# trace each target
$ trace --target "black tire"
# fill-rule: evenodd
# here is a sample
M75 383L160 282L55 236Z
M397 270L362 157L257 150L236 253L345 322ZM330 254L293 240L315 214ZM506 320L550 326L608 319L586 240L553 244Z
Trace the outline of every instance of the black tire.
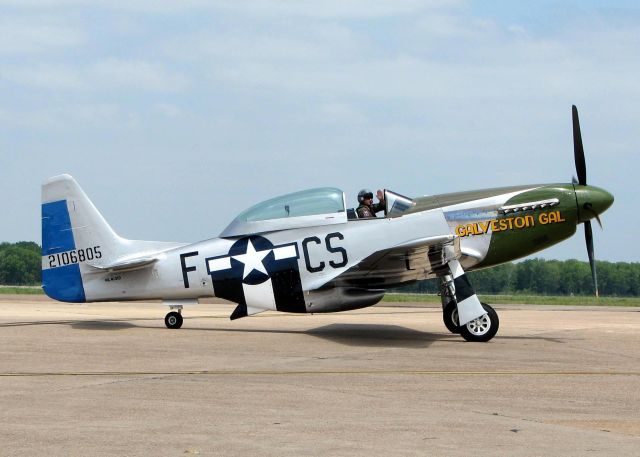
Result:
M451 333L456 334L460 334L461 330L458 324L458 314L456 302L452 300L444 307L443 312L443 320L446 327Z
M169 312L165 317L165 324L167 328L174 329L180 329L183 323L183 318L180 313L176 312Z
M482 303L482 305L487 314L461 327L460 335L467 341L472 342L489 342L496 334L499 327L499 319L495 310L489 305Z

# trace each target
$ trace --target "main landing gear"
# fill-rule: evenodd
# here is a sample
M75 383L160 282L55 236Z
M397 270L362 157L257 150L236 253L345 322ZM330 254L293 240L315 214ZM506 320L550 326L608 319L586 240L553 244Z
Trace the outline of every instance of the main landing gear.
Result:
M466 341L475 342L486 342L492 339L497 333L499 326L499 320L498 315L494 309L489 305L485 303L481 303L482 308L486 311L486 314L475 319L462 326L459 325L458 310L453 280L451 276L447 275L441 278L441 297L443 305L443 320L446 327L451 333L460 334Z
M443 320L445 325L450 332L456 334L460 334L466 341L479 342L486 342L492 339L498 331L499 325L499 319L495 310L489 305L485 303L481 304L487 314L469 322L463 326L459 326L457 305L455 301L451 301L443 308Z

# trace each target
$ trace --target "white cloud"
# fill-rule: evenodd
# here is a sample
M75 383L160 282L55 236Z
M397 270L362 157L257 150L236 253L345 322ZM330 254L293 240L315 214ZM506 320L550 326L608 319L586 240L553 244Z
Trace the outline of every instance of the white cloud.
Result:
M16 9L29 10L51 10L65 8L76 8L80 7L101 8L117 11L163 12L174 11L179 9L203 7L210 5L210 2L203 0L130 0L126 2L115 2L107 0L95 0L91 1L83 0L0 0L0 6L8 7Z
M328 123L334 123L350 125L363 123L367 121L366 116L352 104L343 102L331 102L327 103L321 104L318 111L318 116L321 121Z
M196 32L182 35L176 35L166 41L162 47L164 52L173 59L197 61L204 67L209 63L217 64L228 61L269 62L276 64L289 61L317 63L321 62L352 59L371 45L366 38L356 34L348 27L334 23L318 23L312 20L312 23L292 24L285 27L271 27L265 30L240 31L234 28L226 29L201 30Z
M189 85L189 79L182 74L166 69L166 65L139 60L133 60L113 58L107 58L95 63L88 68L87 75L89 80L103 87L113 88L117 87L138 89L148 91L171 92L180 91Z
M58 23L50 18L32 17L28 20L20 17L5 17L0 22L0 55L40 54L66 50L70 48L75 48L85 43L86 38L81 31L73 27Z
M71 7L95 7L118 11L131 11L153 13L171 13L192 10L225 10L247 15L272 17L291 16L325 18L368 18L412 14L424 10L444 8L462 4L462 0L325 0L209 0L130 0L126 2L115 2L108 0L96 0L89 2L85 0L0 0L0 5L26 9L45 9Z
M165 117L174 119L182 117L184 114L183 110L179 107L173 104L169 103L159 103L153 106L154 111L161 115Z
M70 66L59 64L44 64L22 65L8 65L0 66L0 81L4 81L19 86L29 86L46 89L55 90L69 90L82 89L86 87L86 81L77 69Z
M107 58L93 63L78 65L66 64L50 64L44 63L38 64L8 65L0 66L0 81L4 81L17 86L30 86L48 90L85 91L97 91L103 89L133 89L145 92L178 92L189 86L189 79L181 73L168 70L161 64L137 60Z
M188 39L186 43L197 41L217 58L210 61L208 74L215 80L238 87L274 88L284 94L328 94L334 97L359 97L381 101L402 100L490 99L496 102L531 102L546 97L564 97L606 89L609 95L613 92L620 96L629 91L635 92L635 75L640 66L636 57L640 41L632 32L636 29L622 30L595 24L588 28L541 36L529 33L524 27L505 26L471 17L440 15L430 19L422 19L400 31L400 41L394 42L392 49L377 50L374 39L361 36L347 28L344 47L338 39L319 40L320 34L304 34L294 27L279 32L275 40L262 31L248 32L241 38L216 31L210 34L201 34L198 40ZM615 57L607 54L611 49L616 49ZM600 65L603 60L607 62L608 69Z
M8 128L24 129L32 131L37 130L48 130L56 132L76 131L80 128L111 126L115 124L122 123L123 113L117 105L109 103L86 103L66 104L52 103L51 105L32 108L27 107L23 108L0 109L0 121L3 127Z
M396 0L392 1L384 0L297 0L293 1L283 0L225 0L216 2L217 6L251 15L285 16L298 16L320 18L361 18L388 17L398 15L414 14L418 12L433 9L445 8L461 4L463 1L453 0Z

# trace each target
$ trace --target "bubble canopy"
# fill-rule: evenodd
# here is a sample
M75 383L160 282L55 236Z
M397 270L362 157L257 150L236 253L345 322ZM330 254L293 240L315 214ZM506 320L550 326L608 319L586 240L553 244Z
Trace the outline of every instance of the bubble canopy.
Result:
M222 237L232 237L277 230L344 223L348 222L345 210L345 198L342 190L331 187L323 187L305 190L273 198L254 205L238 215L221 234Z

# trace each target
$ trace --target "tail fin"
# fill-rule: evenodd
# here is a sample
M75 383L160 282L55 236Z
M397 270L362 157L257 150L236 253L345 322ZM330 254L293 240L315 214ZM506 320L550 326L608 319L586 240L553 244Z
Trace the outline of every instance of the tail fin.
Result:
M66 174L51 178L42 185L42 283L45 294L57 300L71 302L80 302L91 301L91 293L87 294L85 276L89 274L95 274L98 269L105 269L124 261L175 247L181 244L126 240L117 235L73 178Z

